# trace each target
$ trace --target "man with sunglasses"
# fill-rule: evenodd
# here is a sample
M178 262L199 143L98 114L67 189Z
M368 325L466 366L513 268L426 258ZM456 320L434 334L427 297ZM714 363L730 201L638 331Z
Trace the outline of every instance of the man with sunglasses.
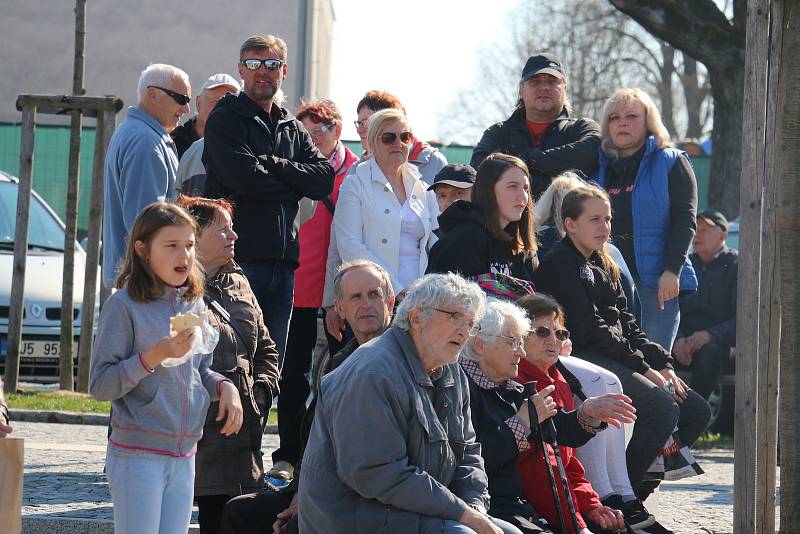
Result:
M282 367L293 300L294 270L298 266L299 248L294 222L301 197L320 200L332 192L334 174L331 165L315 146L303 125L276 101L282 82L288 72L287 49L285 41L270 35L256 35L247 39L240 48L238 71L243 83L241 93L223 96L206 122L203 160L207 173L205 195L210 198L227 198L237 206L232 223L239 236L235 258L248 278L262 310L264 321L276 343Z
M151 64L140 75L137 88L138 104L128 109L126 118L113 134L106 155L104 167L104 186L103 251L102 273L103 283L108 289L114 287L120 261L124 254L126 240L136 217L143 208L156 201L174 200L178 157L175 145L169 134L178 124L182 116L189 111L191 88L188 75L182 70L171 65L161 64Z
M530 57L524 66L519 84L519 99L511 116L503 122L498 122L487 129L474 149L470 164L476 170L488 155L497 151L520 157L529 168L532 194L538 199L556 175L568 170L580 172L584 176L591 176L598 168L598 150L600 143L600 129L597 123L591 119L571 117L572 110L567 97L567 79L561 60L553 54L541 53Z

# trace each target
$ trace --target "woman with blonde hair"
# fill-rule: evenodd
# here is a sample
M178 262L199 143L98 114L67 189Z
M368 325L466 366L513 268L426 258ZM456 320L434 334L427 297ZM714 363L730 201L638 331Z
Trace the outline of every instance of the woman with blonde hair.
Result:
M698 284L692 265L687 256L696 228L697 185L690 161L685 153L672 147L658 111L651 98L639 88L618 89L604 105L601 126L600 168L596 180L609 194L614 219L611 240L620 250L633 275L641 302L640 323L647 336L670 352L679 324L680 314L677 296L680 291L695 291Z
M339 255L344 262L362 258L371 260L380 265L389 273L392 284L401 299L410 284L425 273L428 262L428 252L437 239L433 231L437 226L438 207L433 197L427 194L427 187L416 167L408 161L408 149L414 138L406 116L400 109L389 108L377 112L369 118L367 137L370 158L358 164L343 183L333 221Z

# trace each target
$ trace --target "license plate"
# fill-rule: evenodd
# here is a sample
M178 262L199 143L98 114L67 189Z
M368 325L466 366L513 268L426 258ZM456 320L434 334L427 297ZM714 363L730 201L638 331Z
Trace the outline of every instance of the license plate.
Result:
M28 340L22 339L20 346L20 358L58 358L60 354L60 341L50 341ZM78 344L73 342L73 358L77 356Z

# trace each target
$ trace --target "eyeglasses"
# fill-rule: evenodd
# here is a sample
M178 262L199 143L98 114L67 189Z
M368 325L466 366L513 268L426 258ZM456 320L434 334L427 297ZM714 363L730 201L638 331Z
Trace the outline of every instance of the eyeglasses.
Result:
M515 338L511 336L501 335L496 335L491 337L506 339L510 341L510 345L513 351L516 352L520 350L524 347L525 341L524 339Z
M240 61L248 70L252 71L256 71L260 69L262 65L268 70L273 71L278 69L282 67L285 63L284 61L276 59L245 59Z
M321 136L328 133L334 129L335 124L331 122L324 124L318 128L312 130L308 130L309 134L313 137Z
M553 334L555 335L556 339L560 341L564 341L568 340L570 336L570 332L566 329L559 329L551 330L550 328L543 326L539 326L533 328L532 332L538 337L545 339L549 338Z
M468 327L469 335L475 335L480 330L480 326L475 322L473 318L469 318L466 314L459 312L454 312L437 308L431 308L435 311L439 312L448 316L451 323L457 328Z
M358 129L364 127L366 127L368 121L367 117L366 119L364 119L353 121L354 126Z
M393 144L398 137L403 144L409 144L413 136L411 132L403 132L399 134L392 132L384 132L380 137L383 144L389 145Z
M191 98L187 96L182 94L160 86L154 85L149 85L148 88L154 88L158 89L162 91L169 96L178 104L182 106L190 103Z

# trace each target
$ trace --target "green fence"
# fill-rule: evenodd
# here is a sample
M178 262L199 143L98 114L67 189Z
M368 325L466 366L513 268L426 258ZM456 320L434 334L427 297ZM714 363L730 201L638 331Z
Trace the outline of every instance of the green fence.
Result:
M68 165L69 126L36 125L33 173L33 187L57 213L63 219L66 209L66 200ZM81 142L78 228L82 235L88 227L88 214L90 198L92 161L95 138L95 131L93 127L85 127L82 132ZM20 124L0 124L0 169L16 176L19 170ZM710 157L706 156L691 157L698 183L698 209L706 209L710 166ZM454 145L444 146L436 145L451 163L469 163L472 152L472 146ZM362 150L359 141L345 141L346 145L358 155Z

